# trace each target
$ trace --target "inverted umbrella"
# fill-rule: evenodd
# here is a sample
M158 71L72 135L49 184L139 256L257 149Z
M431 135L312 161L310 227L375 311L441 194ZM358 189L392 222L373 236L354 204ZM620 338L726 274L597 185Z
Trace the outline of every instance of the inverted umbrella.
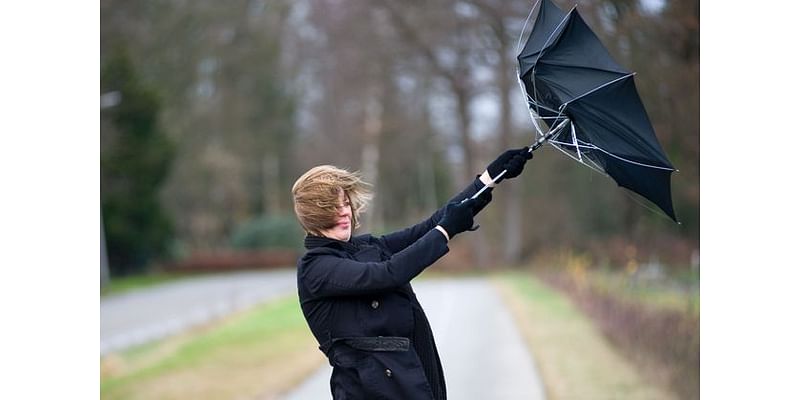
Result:
M671 198L670 177L674 169L661 148L634 84L634 74L618 64L581 17L576 7L566 14L549 0L541 0L537 17L527 41L518 56L519 66L518 75L537 133L537 141L529 147L531 152L546 142L578 161L612 178L621 186L641 195L658 206L671 218L676 221Z

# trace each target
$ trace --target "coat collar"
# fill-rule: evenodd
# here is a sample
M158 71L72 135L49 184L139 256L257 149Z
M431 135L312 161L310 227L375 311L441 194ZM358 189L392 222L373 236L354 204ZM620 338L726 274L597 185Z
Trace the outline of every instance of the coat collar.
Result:
M327 247L338 248L353 253L359 250L359 246L355 242L352 235L350 240L346 242L326 237L311 235L306 235L304 242L305 249L311 249L319 247Z

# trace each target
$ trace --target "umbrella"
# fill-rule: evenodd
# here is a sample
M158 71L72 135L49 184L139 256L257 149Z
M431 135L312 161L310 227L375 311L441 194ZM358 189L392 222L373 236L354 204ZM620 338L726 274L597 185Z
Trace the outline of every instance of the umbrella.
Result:
M618 64L574 8L566 14L549 0L541 0L538 14L528 39L518 56L519 66L518 75L537 133L537 141L530 146L530 152L547 143L578 161L612 178L617 184L642 196L660 207L668 217L677 222L672 204L670 183L671 173L675 170L661 148L635 86L634 74Z

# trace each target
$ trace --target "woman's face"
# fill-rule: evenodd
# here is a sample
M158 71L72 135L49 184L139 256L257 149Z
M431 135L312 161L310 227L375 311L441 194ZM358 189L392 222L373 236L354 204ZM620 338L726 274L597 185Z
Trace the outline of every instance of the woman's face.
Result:
M352 211L349 199L345 196L344 191L340 189L339 194L339 207L337 208L336 219L335 221L336 225L329 229L322 231L323 236L342 241L349 241L352 231L351 221L352 219Z

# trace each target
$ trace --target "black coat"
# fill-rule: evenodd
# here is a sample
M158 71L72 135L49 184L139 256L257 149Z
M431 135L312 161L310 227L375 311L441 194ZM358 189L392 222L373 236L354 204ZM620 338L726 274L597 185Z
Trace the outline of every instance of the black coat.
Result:
M445 399L445 384L438 353L429 324L410 284L412 279L449 251L445 237L434 228L444 214L442 207L429 218L409 228L379 237L367 234L353 237L347 242L313 236L306 236L305 245L308 250L298 261L298 290L302 311L309 326L333 368L330 384L334 400L373 399ZM478 179L450 201L456 201L470 196L484 186Z

